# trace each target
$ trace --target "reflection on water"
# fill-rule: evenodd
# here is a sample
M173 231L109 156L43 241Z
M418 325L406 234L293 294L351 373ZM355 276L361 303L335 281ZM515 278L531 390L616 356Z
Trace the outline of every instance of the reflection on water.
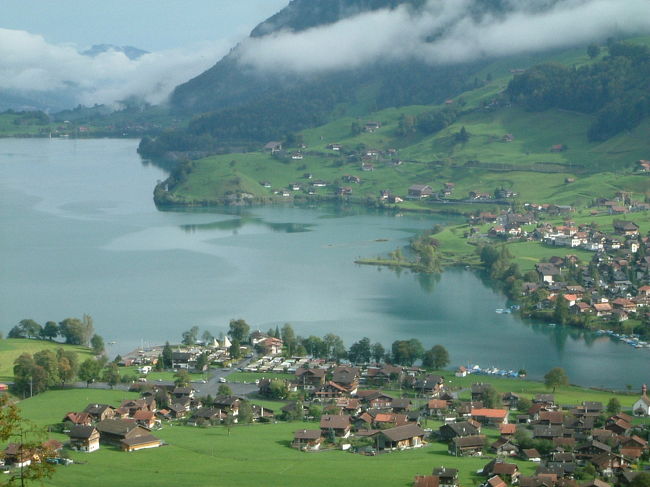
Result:
M262 226L275 232L284 233L298 233L311 231L313 224L295 223L280 223L266 222L261 218L249 216L243 216L239 218L206 223L181 225L180 228L188 233L194 233L200 231L212 231L216 230L227 231L232 231L236 235L238 230L248 225L257 226Z

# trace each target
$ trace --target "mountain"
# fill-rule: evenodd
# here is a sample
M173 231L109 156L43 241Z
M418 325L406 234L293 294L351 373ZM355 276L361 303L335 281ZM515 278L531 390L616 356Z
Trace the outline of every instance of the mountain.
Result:
M91 48L81 53L87 56L94 57L100 54L110 51L121 52L125 54L129 59L134 60L149 52L132 46L117 46L109 44L98 44L91 47Z

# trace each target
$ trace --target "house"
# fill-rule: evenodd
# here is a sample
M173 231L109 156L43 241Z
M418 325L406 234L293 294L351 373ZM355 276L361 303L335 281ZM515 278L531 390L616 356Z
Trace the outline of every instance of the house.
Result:
M551 152L556 152L554 153L562 152L566 150L566 146L563 144L555 144L557 145L553 145L550 149Z
M504 409L477 408L471 410L471 418L483 424L497 425L508 422L508 411Z
M361 170L367 172L375 171L374 170L374 166L372 163L364 162L363 162L361 166Z
M425 394L433 396L437 396L444 388L444 377L439 375L430 374L422 378L417 380L414 385L414 388L420 391Z
M481 456L486 437L483 435L477 435L475 436L469 436L453 438L449 446L449 454L457 456Z
M298 385L299 388L306 390L312 390L324 385L326 376L326 370L322 369L310 369L298 368L295 372L295 378L294 383Z
M458 484L458 473L459 473L457 469L443 467L437 467L432 470L432 475L438 477L440 487L456 487Z
M150 434L145 434L126 438L121 441L121 447L123 451L130 452L139 450L144 449L160 447L162 445L162 441L154 436Z
M430 416L437 416L435 417L442 416L446 412L449 407L448 401L439 399L432 399L428 401L427 406L428 412Z
M434 475L429 475L425 476L417 476L414 478L413 487L440 487L439 478Z
M295 448L303 450L315 451L319 449L323 439L321 434L321 430L312 430L302 429L294 432L294 439L291 445L294 449Z
M334 143L330 144L328 144L327 148L334 151L341 151L342 149L342 145Z
M635 223L630 221L620 220L615 219L613 222L613 227L616 234L627 236L632 236L634 237L639 235L639 226Z
M536 269L542 281L544 282L553 283L555 276L561 275L561 271L554 265L550 263L536 263Z
M511 484L516 484L520 475L519 468L516 464L507 463L500 460L495 459L486 464L482 470L482 474L487 476L498 475L509 482Z
M351 430L350 416L346 415L321 415L320 426L321 432L324 437L328 437L333 436L345 438L349 437Z
M368 121L364 126L364 131L371 133L373 132L381 127L381 123L377 121Z
M22 444L14 443L9 443L4 450L4 454L1 456L7 465L12 465L17 468L29 466L34 458L34 451L24 448Z
M491 477L485 482L486 483L480 484L484 487L507 487L507 486L506 482L497 475L495 475Z
M333 382L346 389L348 393L354 395L357 391L360 377L360 373L359 369L355 367L339 366L334 369L332 373L332 382Z
M104 404L89 404L84 410L83 412L88 413L92 417L94 421L101 421L112 418L114 415L114 409L112 406Z
M295 152L291 154L291 159L294 160L302 160L303 158L303 154L300 152Z
M100 435L100 441L106 443L118 446L121 446L121 442L126 439L134 438L138 436L146 436L150 434L150 432L147 428L137 425L134 420L110 419L109 419L98 422L95 426Z
M257 346L263 349L265 354L270 355L276 355L281 354L283 346L283 342L281 339L273 337L268 337L258 342Z
M467 421L460 422L443 424L439 429L439 436L442 441L446 441L458 437L476 436L480 434L480 425L479 427Z
M155 413L151 411L141 410L132 415L134 420L135 418L136 423L149 429L153 428L158 422L156 418Z
M642 394L640 398L635 402L632 408L633 414L636 416L650 416L650 399L647 394L647 386L645 383L642 387Z
M429 185L415 184L408 188L408 198L413 199L420 199L430 197L433 193L432 189Z
M532 448L533 449L524 449L521 451L522 457L526 460L533 462L541 462L541 456L540 452L536 449Z
M83 425L87 426L92 425L93 419L89 413L82 412L84 413L68 412L61 422L70 422L76 425Z
M394 449L401 449L421 447L424 443L425 431L416 424L408 424L383 430L379 433L377 443L380 450Z
M80 425L75 425L68 434L70 441L70 448L77 451L92 452L98 450L99 448L100 433L94 426Z
M273 154L282 150L282 143L277 141L270 141L264 146L264 150Z

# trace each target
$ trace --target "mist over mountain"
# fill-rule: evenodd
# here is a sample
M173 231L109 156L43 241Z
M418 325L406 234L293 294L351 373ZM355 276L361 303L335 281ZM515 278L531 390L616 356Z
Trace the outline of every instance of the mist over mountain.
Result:
M439 103L483 82L477 75L487 63L499 58L603 42L608 38L650 32L650 16L645 15L647 0L627 0L624 8L615 0L391 0L293 0L288 6L253 29L251 35L211 68L173 91L170 101L173 110L188 115L202 114L190 124L190 132L197 135L206 134L219 139L261 140L325 122L333 116L353 115L392 106Z
M149 54L149 52L132 46L117 46L110 44L97 44L86 50L81 53L84 55L94 57L109 51L120 52L124 54L131 60L137 59L146 54Z

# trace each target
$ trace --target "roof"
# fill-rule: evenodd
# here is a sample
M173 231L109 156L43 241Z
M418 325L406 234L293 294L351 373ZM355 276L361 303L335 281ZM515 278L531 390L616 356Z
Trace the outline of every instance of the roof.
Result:
M90 438L93 434L97 432L96 428L94 426L74 425L70 430L68 434L70 438L86 439Z
M506 418L508 414L508 411L504 409L497 409L481 408L476 409L471 409L471 416L484 417L491 418L502 419Z
M154 436L150 434L142 435L122 440L122 444L129 446L136 446L142 444L154 443L155 442L161 443L161 440Z
M133 420L121 419L108 419L98 422L96 425L97 430L101 433L105 433L119 435L123 435L138 427L139 427Z
M317 439L321 437L321 431L319 430L311 430L303 429L295 432L294 433L294 439L316 440Z
M408 425L399 426L392 428L384 430L381 433L385 436L392 441L399 441L419 436L425 436L425 431L416 424L406 424Z
M515 434L517 429L517 428L516 424L500 424L499 426L499 430L501 434Z
M484 444L486 436L482 435L475 435L473 436L457 437L453 438L452 442L458 447L482 447Z
M320 425L321 429L325 428L342 429L347 429L350 425L350 416L346 415L323 415L320 421Z
M416 476L414 480L414 487L439 487L440 481L439 477L434 475L429 475L425 476Z

